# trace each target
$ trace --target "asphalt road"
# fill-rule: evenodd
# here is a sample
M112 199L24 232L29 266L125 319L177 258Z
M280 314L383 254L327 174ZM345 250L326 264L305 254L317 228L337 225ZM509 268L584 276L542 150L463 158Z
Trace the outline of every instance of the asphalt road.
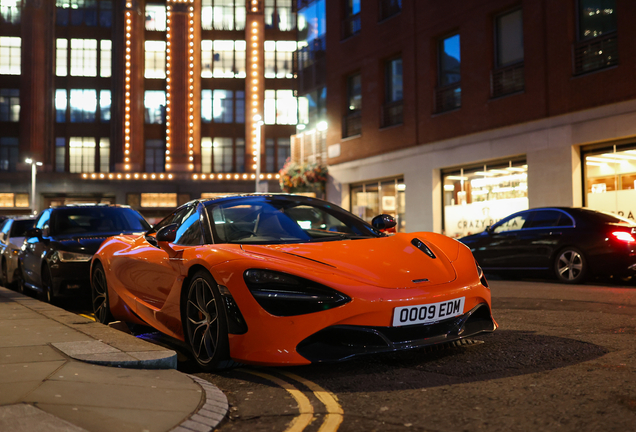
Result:
M494 315L501 328L494 333L474 338L478 343L439 350L424 349L364 358L338 364L323 364L291 368L242 368L215 374L195 373L185 360L180 367L212 382L224 391L231 405L230 416L218 428L221 432L242 431L391 431L395 430L436 431L636 431L636 286L569 286L553 283L491 280Z

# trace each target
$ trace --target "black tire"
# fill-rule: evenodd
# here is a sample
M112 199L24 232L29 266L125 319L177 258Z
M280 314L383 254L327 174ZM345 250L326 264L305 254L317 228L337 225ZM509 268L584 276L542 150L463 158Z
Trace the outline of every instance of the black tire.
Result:
M8 283L8 277L7 264L5 259L3 257L1 267L0 281L0 285L6 288L9 284Z
M557 252L554 262L554 271L559 281L563 283L574 284L579 284L584 282L588 275L588 267L586 258L580 250L574 247L567 247Z
M222 298L215 282L211 275L205 271L201 270L196 273L189 279L182 296L182 320L185 339L190 348L194 358L203 371L211 371L230 367L235 364L229 357L229 345L227 333L227 323Z
M94 266L91 278L91 292L93 312L97 321L103 324L107 324L113 320L113 318L110 310L108 288L103 266L97 261Z
M52 280L50 272L48 265L44 264L41 271L41 291L39 295L40 300L42 300L48 303L53 304L54 301Z
M18 292L22 294L26 295L25 276L24 278L23 270L21 264L18 264L18 267L15 276L15 281Z

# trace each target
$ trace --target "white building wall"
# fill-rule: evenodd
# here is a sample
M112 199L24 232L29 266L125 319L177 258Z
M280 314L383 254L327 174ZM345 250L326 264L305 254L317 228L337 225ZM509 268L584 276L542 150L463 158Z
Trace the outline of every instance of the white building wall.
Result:
M551 206L581 206L583 202L583 189L580 147L584 145L633 137L636 143L636 100L621 103L451 139L350 162L329 166L330 179L327 188L327 199L349 209L349 185L390 177L404 176L406 188L406 226L408 231L427 231L442 232L442 196L441 169L518 156L526 156L528 167L528 199L530 207Z

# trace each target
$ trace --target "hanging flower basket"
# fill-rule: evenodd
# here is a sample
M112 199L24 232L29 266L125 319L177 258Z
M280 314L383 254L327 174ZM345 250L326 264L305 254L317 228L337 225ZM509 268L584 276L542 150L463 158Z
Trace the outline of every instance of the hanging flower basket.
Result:
M282 190L287 193L302 192L311 192L322 191L325 181L326 183L328 170L326 166L315 163L297 163L288 159L284 166L279 172L280 178L279 182Z

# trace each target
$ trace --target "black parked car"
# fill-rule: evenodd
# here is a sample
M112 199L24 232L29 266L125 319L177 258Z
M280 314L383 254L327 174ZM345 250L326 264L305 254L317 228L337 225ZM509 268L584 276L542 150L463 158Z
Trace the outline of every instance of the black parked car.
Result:
M124 233L145 232L151 228L142 215L127 206L107 205L71 205L46 209L39 214L35 223L35 227L27 231L26 238L19 255L19 290L32 289L39 293L42 298L50 302L54 297L63 296L90 295L90 261L102 242L108 237Z
M481 233L464 237L459 240L468 246L485 272L517 272L534 273L552 271L562 283L580 283L590 276L615 276L622 277L636 275L636 223L612 214L581 208L558 208L536 208L515 213L498 222Z

